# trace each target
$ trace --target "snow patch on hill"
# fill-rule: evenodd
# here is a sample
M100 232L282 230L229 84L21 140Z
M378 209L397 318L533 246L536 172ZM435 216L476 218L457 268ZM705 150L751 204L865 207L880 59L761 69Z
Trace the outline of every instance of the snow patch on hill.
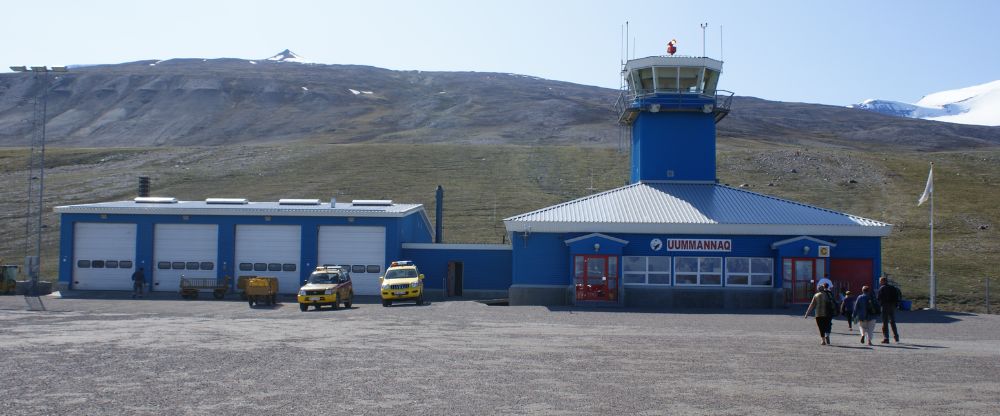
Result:
M850 107L889 115L971 125L1000 126L1000 80L964 88L933 93L925 96L915 104L911 104L894 101L870 99Z

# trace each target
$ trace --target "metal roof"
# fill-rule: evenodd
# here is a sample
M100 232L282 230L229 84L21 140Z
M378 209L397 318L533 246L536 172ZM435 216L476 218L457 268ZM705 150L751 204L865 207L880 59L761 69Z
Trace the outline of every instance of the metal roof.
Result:
M773 235L886 236L893 228L890 224L718 184L663 182L640 182L505 219L507 232L587 232L695 234Z
M244 204L219 204L202 201L178 201L174 203L156 203L129 201L116 201L99 203L59 206L53 210L58 213L114 214L173 215L201 215L256 216L262 215L277 216L316 216L339 217L403 217L415 212L423 212L423 204L362 205L356 206L351 203L336 203L333 208L328 202L312 205L292 205L275 202L248 202Z

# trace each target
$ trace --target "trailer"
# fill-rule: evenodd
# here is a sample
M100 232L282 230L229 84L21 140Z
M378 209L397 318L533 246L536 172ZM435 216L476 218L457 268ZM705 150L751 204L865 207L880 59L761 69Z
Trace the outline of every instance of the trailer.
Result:
M215 299L223 299L229 290L230 280L229 275L221 279L215 278L187 278L182 276L180 282L180 294L182 298L189 299L196 299L201 291L211 291Z

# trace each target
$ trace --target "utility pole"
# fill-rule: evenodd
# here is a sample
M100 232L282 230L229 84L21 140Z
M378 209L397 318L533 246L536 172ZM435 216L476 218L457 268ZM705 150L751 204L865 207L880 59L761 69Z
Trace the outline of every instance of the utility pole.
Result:
M30 279L30 287L26 297L38 298L38 281L40 273L40 264L43 226L42 221L44 210L44 176L47 106L50 72L67 73L67 68L63 66L50 67L42 66L10 66L11 70L16 72L33 73L35 79L41 81L41 91L35 95L31 144L28 165L28 179L26 220L25 229L25 267Z

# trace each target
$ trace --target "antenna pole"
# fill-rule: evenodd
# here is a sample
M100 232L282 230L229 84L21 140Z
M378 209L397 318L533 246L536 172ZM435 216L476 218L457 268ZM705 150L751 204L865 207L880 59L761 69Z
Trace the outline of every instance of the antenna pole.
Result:
M706 29L708 26L708 22L700 24L701 29L702 27L703 35L703 55L701 56L705 57L706 55Z
M720 24L720 61L724 61L723 39L723 25Z

